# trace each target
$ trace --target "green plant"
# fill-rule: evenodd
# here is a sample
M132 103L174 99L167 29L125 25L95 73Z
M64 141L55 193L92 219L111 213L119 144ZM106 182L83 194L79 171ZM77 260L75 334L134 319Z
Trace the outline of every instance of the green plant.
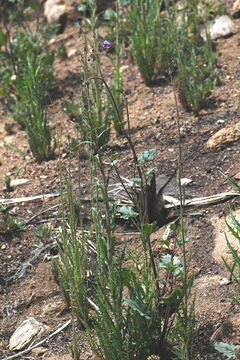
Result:
M56 31L56 27L42 24L42 19L40 16L40 6L38 2L34 0L27 4L27 1L23 0L6 0L3 5L0 17L1 24L0 35L0 72L1 76L0 85L0 93L8 98L9 102L12 94L16 94L14 82L19 73L20 66L25 62L26 53L34 51L38 56L42 51L48 40L54 33ZM33 30L29 24L33 17L34 14L37 19L35 30Z
M240 347L236 345L231 344L222 342L218 342L214 344L214 348L219 352L221 353L228 358L233 359L239 359L239 351Z
M239 248L234 247L229 240L227 235L225 234L227 244L229 252L232 258L230 263L223 256L222 258L226 268L230 275L230 279L233 280L236 285L236 289L237 295L232 297L234 301L240 307L240 259ZM214 344L215 349L226 356L228 358L240 359L240 349L239 345L236 345L222 342L218 342ZM240 222L237 218L235 214L231 211L230 215L232 223L230 225L227 221L227 227L230 234L238 241L240 246ZM240 193L240 187L238 183L234 179L226 177L229 183Z
M130 20L131 24L131 34L132 46L135 60L137 64L144 81L148 84L153 80L155 69L156 62L157 58L158 44L159 33L161 29L160 26L160 11L161 1L157 0L152 1L148 0L137 0L132 3L132 8L129 15Z
M58 241L59 249L59 259L54 261L53 268L66 300L76 318L84 328L89 342L94 352L104 360L143 360L156 357L173 358L175 352L180 359L188 360L192 359L192 347L194 331L194 303L189 305L189 297L193 279L189 274L189 260L186 251L186 231L183 219L183 198L179 181L181 201L180 214L180 226L175 229L174 245L179 247L182 254L182 260L170 252L166 255L154 256L151 235L157 228L158 217L151 220L149 194L152 186L147 184L155 169L147 169L149 162L154 160L156 150L149 149L138 156L129 132L122 128L123 133L127 140L133 156L133 182L138 185L130 191L122 185L134 206L119 207L118 202L110 200L109 191L111 177L114 170L121 182L116 156L109 156L104 145L99 143L99 134L94 138L93 130L88 127L94 117L96 104L106 98L102 89L106 91L107 97L111 100L120 123L121 115L110 87L103 77L99 61L99 54L94 43L85 37L85 45L82 61L84 73L84 82L82 92L83 102L80 107L64 106L81 122L79 126L85 141L90 142L89 173L90 186L88 195L91 200L89 214L92 224L84 225L83 214L83 207L80 184L77 194L73 194L70 171L65 176L67 187L67 196L63 200L63 220L61 234ZM133 251L126 243L123 247L118 243L116 235L116 217L120 209L123 218L134 217L134 222L139 232L139 251ZM159 239L159 243L170 246L170 242ZM179 144L179 168L181 167L181 148ZM179 142L181 142L179 119L178 119ZM89 67L89 53L93 68ZM94 104L92 94L96 94ZM82 173L79 167L79 180ZM103 87L97 92L99 84ZM100 106L100 112L106 109ZM179 178L181 178L181 169L179 169ZM127 123L130 131L129 117Z
M5 180L5 188L6 190L4 191L10 192L14 190L12 186L11 185L11 177L8 175L6 175Z
M18 147L17 145L5 142L3 144L4 148L5 148L12 151L17 153L21 155L22 156L26 156L27 154L27 152L23 150L24 149Z
M83 79L81 87L80 99L78 103L74 102L70 103L66 101L63 105L63 109L71 118L75 120L81 135L82 142L87 143L93 153L98 153L105 150L109 140L111 123L115 126L117 134L122 134L123 124L123 116L124 100L122 88L123 82L120 70L120 47L118 34L116 37L116 42L115 46L116 54L116 60L111 59L114 67L114 79L107 84L105 77L101 68L101 52L104 51L106 55L110 50L113 45L107 40L103 41L100 37L97 31L97 20L95 4L90 4L92 15L90 22L85 19L82 22L82 30L83 50L81 54L81 64L83 72ZM86 34L89 26L93 34L93 38L88 37ZM116 29L118 29L118 20L116 20ZM111 94L108 92L111 88Z
M110 176L117 162L113 158L109 169L106 168L100 155L95 155L92 160L93 172L91 195L92 202L91 207L92 224L87 231L83 225L80 212L80 232L77 228L76 214L74 210L73 197L70 183L67 197L69 213L69 226L63 223L61 238L59 242L60 258L54 266L66 298L73 312L77 318L84 326L90 343L94 351L107 360L131 359L136 358L140 360L154 354L159 355L170 352L166 335L170 331L172 324L170 317L177 312L183 297L182 287L177 284L183 271L182 263L176 256L160 257L158 266L151 254L150 235L157 226L150 224L138 223L141 230L140 241L142 245L142 251L135 255L125 247L119 250L115 235L115 223L117 204L110 202L108 192ZM94 237L94 253L90 251L89 242ZM92 334L91 324L93 324L97 339ZM126 261L130 259L131 267L126 266ZM143 219L146 215L142 214L139 219ZM101 176L96 176L99 171Z
M229 240L227 235L225 234L229 254L231 255L232 260L233 261L229 262L224 258L224 255L222 258L227 270L228 271L230 275L230 279L233 279L237 287L237 296L234 296L234 300L236 304L240 305L240 259L239 248L235 248L231 243ZM232 211L231 211L230 215L231 219L231 224L227 223L226 221L228 231L239 243L240 246L240 221ZM234 179L226 177L229 183L240 193L240 186Z
M34 232L37 238L38 238L45 242L49 240L52 232L52 227L50 226L44 225L42 225L38 227Z
M205 41L200 37L200 29L202 22L206 22L209 18L209 14L203 11L201 14L199 4L199 0L191 0L184 3L184 8L178 16L175 7L169 7L164 21L166 32L168 33L166 45L170 76L172 78L176 75L174 80L178 101L186 111L192 111L197 115L203 106L206 98L210 95L212 90L215 86L218 79L218 72L216 66L216 55L213 49L212 43L210 38L207 33Z
M129 47L130 43L131 27L130 20L128 12L130 10L128 10L131 1L125 0L119 0L116 4L116 9L110 8L106 9L104 13L104 19L106 22L102 24L108 29L107 36L107 37L111 43L114 43L116 38L115 30L116 24L116 20L118 21L119 27L119 42L122 46L127 47ZM116 19L117 14L118 18Z
M112 122L116 131L117 135L123 135L124 132L123 129L124 124L123 119L123 112L125 104L123 92L123 79L122 74L120 70L121 46L120 41L120 1L118 0L116 2L116 10L114 13L114 21L115 27L114 31L115 37L115 42L114 46L115 54L115 64L113 65L114 69L114 74L115 76L113 80L110 85L111 92L115 101L115 105L110 97L109 98L108 105L107 109L108 109L110 121ZM118 110L118 114L116 111L116 106Z
M46 92L52 79L51 76L51 67L53 60L53 55L47 54L43 56L37 55L32 53L26 56L25 64L21 67L18 78L16 80L16 87L18 94L14 108L16 113L15 116L16 120L23 123L25 125L28 135L28 139L31 152L38 162L52 158L54 153L55 145L52 136L48 120L46 101Z
M2 215L0 219L0 233L4 233L7 234L18 231L24 231L26 228L23 223L19 220L15 218L16 214L12 212L7 212Z
M228 248L232 258L232 262L231 264L226 261L223 256L224 265L225 263L226 268L230 274L230 278L233 279L237 287L237 296L234 297L235 302L239 305L240 305L240 258L239 249L235 248L231 243L226 234L226 239ZM239 245L240 243L240 222L232 212L231 211L231 216L232 224L227 223L227 227L229 232L235 239L239 241Z
M78 114L77 121L81 135L83 141L88 143L93 151L94 152L102 151L108 143L110 131L110 121L107 110L108 102L108 97L102 82L98 80L101 75L101 70L99 50L100 40L99 35L96 29L97 18L96 11L96 4L90 4L91 14L90 28L93 33L93 39L89 39L86 34L88 26L87 20L83 21L82 25L84 29L82 32L84 45L82 54L81 52L81 64L83 71L83 82L81 88L81 95Z
M71 349L72 357L74 360L78 360L80 359L79 338L77 332L77 322L74 320L72 320L72 334Z
M80 213L76 216L74 205L70 173L67 177L67 201L69 214L68 221L63 223L61 235L59 242L59 260L54 262L54 268L66 299L76 317L85 328L88 340L93 350L102 358L107 360L134 359L144 360L150 355L173 357L171 347L175 345L172 317L177 317L179 325L181 316L182 330L191 316L185 317L187 303L183 299L188 298L192 280L188 281L186 271L181 260L175 256L171 255L154 258L150 238L151 233L156 230L156 224L148 224L148 202L146 202L146 164L154 159L155 152L152 148L137 157L133 146L133 153L142 191L136 198L135 204L137 209L138 217L136 224L140 232L139 239L141 246L139 253L133 253L126 245L120 249L115 235L116 217L119 208L115 202L111 202L109 198L109 188L110 177L117 165L116 157L111 157L108 162L108 168L101 154L95 154L90 160L91 187L90 191L91 201L91 224L88 228L84 227L80 188L78 197ZM190 344L185 344L182 350L183 359L190 359L186 354ZM188 335L183 339L188 340L194 329L189 326ZM133 213L125 212L125 217Z
M61 229L60 237L57 239L59 250L59 260L53 260L52 267L55 277L60 285L67 303L71 308L72 312L79 322L87 322L88 320L90 305L88 301L88 287L91 281L91 257L88 255L90 246L88 242L88 236L85 231L79 232L77 228L80 220L81 229L83 230L83 216L81 213L81 193L73 195L73 191L70 174L67 169L63 186L67 186L67 198L62 194L62 201L63 205L62 210L64 220ZM77 211L74 203L78 198L79 204ZM61 171L60 175L63 182L63 175ZM67 201L67 206L66 208L65 201Z
M189 41L185 41L185 46L178 47L177 64L177 88L180 99L183 98L182 104L185 110L191 110L197 115L204 104L204 100L209 96L217 81L218 77L218 72L216 68L216 56L212 49L211 41L208 37L206 41L201 40L197 43L192 43ZM185 100L186 105L183 104Z
M8 106L14 114L14 119L27 129L30 148L35 158L39 161L51 158L54 152L54 146L50 129L48 122L46 100L47 92L53 85L53 78L52 69L54 57L54 52L49 53L43 50L49 36L47 27L40 26L40 21L39 12L40 8L39 3L34 1L28 7L25 0L12 1L12 6L7 18L1 18L2 26L0 33L0 47L5 48L0 53L0 72L3 71L2 76L3 82L0 90L7 98ZM29 23L32 14L37 12L37 21L35 31L30 27Z

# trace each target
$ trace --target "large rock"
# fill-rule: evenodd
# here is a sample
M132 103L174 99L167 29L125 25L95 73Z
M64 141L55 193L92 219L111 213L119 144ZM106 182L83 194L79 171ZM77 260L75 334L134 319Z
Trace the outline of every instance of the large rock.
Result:
M215 216L211 218L211 222L214 228L215 235L214 244L215 244L212 256L217 263L222 264L223 264L223 260L222 257L230 264L231 264L233 260L231 254L229 253L229 249L227 244L226 235L233 248L236 249L240 249L240 245L239 240L234 237L228 230L226 223L226 219L224 218L220 218L217 216ZM233 214L235 215L237 220L239 221L240 219L240 211L238 210ZM231 221L230 217L227 218L227 222L231 225Z
M61 17L65 15L66 15L67 9L67 7L64 1L65 0L47 0L44 5L44 15L49 23L58 23L61 21Z
M44 5L44 15L49 23L52 24L59 24L58 34L63 33L66 25L68 15L72 13L74 9L68 2L67 0L47 0Z
M235 125L231 126L227 126L221 129L211 136L206 143L206 147L211 149L214 148L220 147L222 145L236 141L239 139L240 139L240 122Z
M20 326L15 330L10 339L10 341L9 346L10 350L20 350L22 349L30 343L36 336L41 334L43 332L49 328L45 325L39 322L35 319L31 317L26 320L22 322Z
M202 38L206 39L207 35L208 34L209 34L211 39L213 40L217 39L221 37L226 37L236 33L237 29L235 25L229 16L225 15L222 15L214 20L209 22L202 27L201 34Z

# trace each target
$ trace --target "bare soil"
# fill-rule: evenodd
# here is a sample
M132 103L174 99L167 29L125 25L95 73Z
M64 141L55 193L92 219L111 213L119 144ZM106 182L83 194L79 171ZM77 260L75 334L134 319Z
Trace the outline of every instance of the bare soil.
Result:
M54 280L51 270L51 257L58 255L54 241L60 224L58 207L36 218L34 222L30 223L25 231L7 233L0 229L0 341L1 357L6 357L12 354L8 347L10 336L23 320L31 316L49 326L49 334L71 317L58 286ZM240 111L238 104L240 61L240 19L234 19L238 32L231 37L217 40L216 45L220 75L220 81L198 117L180 110L183 148L184 177L191 178L192 183L185 188L189 197L198 197L232 190L225 180L223 173L239 180L239 141L230 141L212 149L206 148L206 143L210 136L227 125L238 124ZM234 289L231 283L221 285L221 279L229 276L221 263L215 261L212 255L215 243L216 230L211 221L212 216L223 220L229 213L229 207L239 210L240 204L239 197L226 202L188 211L186 215L188 234L194 240L189 246L196 278L193 290L196 296L197 337L196 342L197 352L207 359L222 359L221 354L214 352L213 341L227 341L237 344L240 319L238 311L231 299L231 294ZM166 78L160 79L159 83L149 87L144 84L134 64L126 57L123 62L124 70L125 87L128 97L132 136L137 152L152 148L157 150L156 166L159 174L171 174L176 167L178 156L178 143L175 106L173 88ZM29 151L26 133L14 125L12 135L7 133L5 124L13 122L11 117L2 110L0 114L0 145L1 149L0 170L0 190L2 199L26 197L58 192L60 188L59 167L59 156L52 160L39 164L34 159ZM57 80L56 90L50 94L49 115L52 127L61 140L62 162L75 164L69 149L69 139L76 137L75 127L61 110L63 101L73 98L79 90L79 80L80 64L79 59L80 41L77 36L79 30L73 26L68 26L64 34L56 36L53 46L57 47L63 44L70 55L64 60L57 58L55 62L55 73ZM30 352L19 359L64 359L70 358L71 327L42 345L47 350L41 356ZM45 199L15 203L13 209L17 214L17 218L24 222L43 210L60 203L60 197L44 198ZM113 131L110 144L112 151L118 153L121 174L127 177L131 174L132 156L125 139L116 137ZM47 243L39 240L34 233L39 221L44 219L54 227L53 236ZM5 187L6 176L16 179L22 178L30 180L25 184L16 186L12 192L6 192ZM94 359L84 339L84 333L80 331L81 360ZM86 161L82 155L81 164L81 182L88 182ZM42 252L35 256L41 248Z

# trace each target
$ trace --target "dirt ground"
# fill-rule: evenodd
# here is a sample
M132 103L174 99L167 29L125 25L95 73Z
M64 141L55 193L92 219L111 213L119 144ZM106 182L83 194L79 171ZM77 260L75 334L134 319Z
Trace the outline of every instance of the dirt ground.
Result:
M0 228L0 357L4 358L12 354L8 347L10 336L25 318L33 317L47 325L49 334L66 322L71 316L51 272L51 258L57 255L55 240L60 224L58 207L37 217L34 222L30 223L25 231L7 234ZM221 129L239 124L240 109L238 105L240 64L240 19L234 19L238 31L233 36L216 40L220 81L198 117L180 110L184 176L192 181L186 188L187 197L195 197L206 196L232 190L222 174L233 176L240 182L239 150L239 142L234 139L222 140L218 146L207 148L206 143L211 136ZM197 340L197 352L209 360L223 358L213 348L213 341L227 341L238 344L240 319L238 308L232 303L231 296L234 288L230 281L223 281L228 275L221 261L216 261L213 256L214 249L217 245L215 239L218 232L218 222L213 219L223 223L231 208L237 211L240 207L240 198L236 197L231 200L187 211L185 216L188 228L188 237L194 238L188 250L192 254L195 277L193 292L196 296ZM173 86L164 78L160 79L159 83L149 87L144 84L136 68L126 56L123 62L123 71L126 91L128 95L129 108L132 136L137 152L152 148L157 150L156 166L159 174L171 174L177 165L178 153L178 141ZM29 151L26 133L14 125L12 134L8 134L5 125L13 121L5 112L3 107L0 113L0 147L1 151L0 168L0 191L2 199L27 197L58 192L60 187L59 172L59 157L38 165ZM50 94L49 115L52 127L61 139L62 145L63 162L74 161L69 150L69 139L76 137L75 127L61 109L61 103L75 96L79 89L79 76L80 67L79 56L78 29L69 25L64 34L56 36L54 46L65 45L69 56L65 59L55 59L55 73L57 80L57 91ZM71 326L43 344L39 352L33 351L19 358L24 359L71 359ZM53 197L13 203L13 209L17 214L17 218L25 222L38 213L60 203L60 197ZM113 134L109 145L113 152L117 152L121 165L121 174L127 177L131 174L132 157L127 144L123 138L118 138ZM34 232L40 221L45 220L54 227L53 234L48 242L39 241ZM80 333L81 360L91 360L93 356L84 339L84 333ZM16 186L12 192L6 192L5 188L6 176L16 179L28 179L25 184ZM81 162L82 172L80 181L87 182L86 160L82 157Z

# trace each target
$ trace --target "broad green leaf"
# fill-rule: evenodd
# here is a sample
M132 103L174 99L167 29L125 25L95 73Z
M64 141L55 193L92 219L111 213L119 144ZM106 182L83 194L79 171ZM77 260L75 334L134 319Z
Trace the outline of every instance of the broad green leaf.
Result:
M226 357L231 358L236 358L235 352L236 346L232 344L222 342L218 342L214 344L214 348L218 351L226 356Z
M148 150L147 150L140 154L138 158L139 161L144 162L153 161L155 157L156 153L156 150L154 149L150 149Z
M149 176L153 174L156 170L156 168L152 168L146 171L146 175Z
M104 13L104 20L114 20L116 17L116 13L111 9L106 9Z
M194 241L193 240L193 238L184 238L186 239L177 241L178 246L179 245L183 245L183 243L186 243Z
M130 180L135 183L138 184L142 183L141 182L141 179L139 178L131 178Z
M144 224L142 228L141 227L141 232L144 234L150 235L151 234L157 230L158 228L156 224L154 223L150 224Z
M183 270L183 267L181 261L177 256L173 256L169 254L167 254L162 256L160 261L159 266L160 268L164 268L172 272L175 277L179 275Z
M119 207L118 210L120 213L120 217L124 219L129 219L130 217L134 217L138 216L138 213L133 210L132 206L129 206L126 205Z
M79 10L77 11L85 12L87 9L87 5L85 4L80 4L81 5L78 5L77 9Z
M147 319L150 319L150 317L146 314L142 304L136 299L130 299L124 298L124 302L130 307L134 310L136 310L139 314Z

